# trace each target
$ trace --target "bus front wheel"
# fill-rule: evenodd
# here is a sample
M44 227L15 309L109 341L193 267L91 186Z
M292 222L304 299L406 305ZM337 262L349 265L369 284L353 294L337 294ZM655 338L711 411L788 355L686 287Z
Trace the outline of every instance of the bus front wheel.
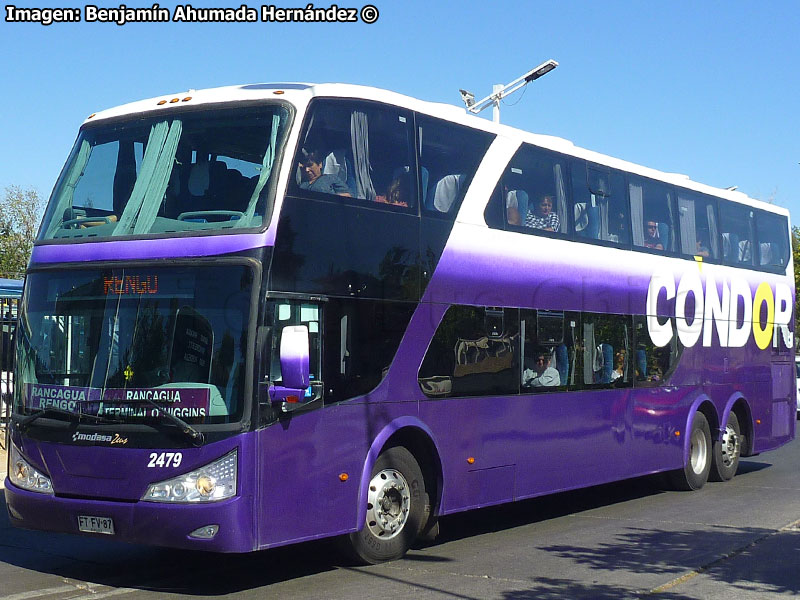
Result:
M709 423L703 413L697 412L694 417L690 434L690 447L687 459L682 469L677 470L670 473L670 481L675 488L682 490L697 490L703 487L709 477L712 464L712 442Z
M744 440L742 436L738 419L732 411L728 417L728 421L722 434L722 439L714 441L713 448L713 461L711 473L711 479L714 481L727 481L733 478L738 468L742 445Z
M355 559L370 564L375 564L401 558L413 544L424 524L426 491L422 471L412 454L401 445L388 449L379 456L373 468L367 495L366 520L362 529L349 535L349 550Z

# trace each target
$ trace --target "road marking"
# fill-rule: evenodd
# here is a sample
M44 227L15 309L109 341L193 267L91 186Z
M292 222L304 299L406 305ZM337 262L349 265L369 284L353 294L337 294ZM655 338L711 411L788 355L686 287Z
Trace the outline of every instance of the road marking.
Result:
M800 520L796 520L776 530L771 531L759 537L745 545L726 554L716 559L709 563L687 573L667 583L652 589L644 593L643 596L662 593L686 582L705 572L723 562L740 554L759 543L772 536L780 533L800 529Z
M46 588L19 593L1 597L0 600L27 600L60 593L65 592L75 592L77 588L73 585L64 585L51 588Z

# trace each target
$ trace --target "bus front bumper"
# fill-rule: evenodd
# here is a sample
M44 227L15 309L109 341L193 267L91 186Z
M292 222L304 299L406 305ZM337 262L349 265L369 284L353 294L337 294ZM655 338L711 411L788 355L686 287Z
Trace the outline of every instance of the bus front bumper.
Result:
M65 498L22 490L5 479L5 498L11 524L17 527L117 540L131 543L220 552L249 552L256 548L254 532L253 504L251 498L237 496L228 500L201 504L181 504L142 502L126 502ZM79 517L96 517L113 520L113 533L86 533L79 530ZM210 538L192 537L193 532L214 525L219 526L216 534Z

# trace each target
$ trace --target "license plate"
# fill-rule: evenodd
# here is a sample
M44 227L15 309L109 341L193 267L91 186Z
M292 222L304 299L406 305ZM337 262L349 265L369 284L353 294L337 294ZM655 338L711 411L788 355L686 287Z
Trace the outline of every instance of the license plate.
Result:
M98 533L112 535L114 534L113 520L111 518L92 516L78 516L78 524L80 532Z

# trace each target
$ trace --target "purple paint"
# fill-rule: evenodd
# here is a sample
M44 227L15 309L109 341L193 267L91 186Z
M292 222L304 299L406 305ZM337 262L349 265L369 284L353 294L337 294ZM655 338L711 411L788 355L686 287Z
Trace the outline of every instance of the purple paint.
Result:
M271 227L266 232L255 234L220 234L204 236L125 240L55 244L39 244L34 246L31 259L31 265L53 263L116 260L145 260L166 258L216 256L274 245L275 228Z

